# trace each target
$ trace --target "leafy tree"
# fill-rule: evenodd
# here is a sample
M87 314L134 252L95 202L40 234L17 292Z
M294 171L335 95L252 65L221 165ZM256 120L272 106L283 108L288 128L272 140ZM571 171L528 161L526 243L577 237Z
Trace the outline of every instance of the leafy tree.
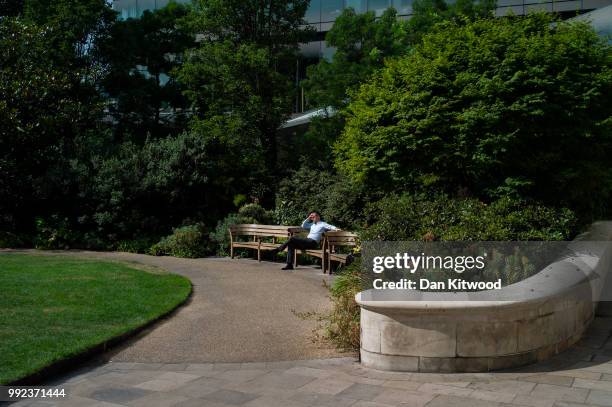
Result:
M356 92L347 110L347 125L335 148L337 168L353 180L388 191L404 188L434 188L456 193L490 197L511 194L532 197L553 205L567 205L583 214L601 214L610 198L612 174L608 163L612 148L611 134L612 78L610 46L596 35L588 25L556 22L544 13L523 17L483 20L465 24L443 23L408 55L392 62Z
M98 159L93 180L88 184L84 194L90 197L93 205L85 220L88 229L93 231L105 241L115 242L119 240L145 236L160 236L169 233L172 226L202 222L212 223L222 216L224 207L231 204L233 182L225 170L224 163L216 158L222 153L212 140L189 133L184 133L177 136L147 140L142 147L130 142L121 144L115 153Z
M57 34L53 28L42 28L32 23L17 19L0 19L0 175L0 222L3 228L18 230L24 232L32 229L34 216L48 214L60 208L64 211L69 211L79 204L70 196L76 194L73 182L72 160L77 154L83 139L95 134L93 123L98 123L101 106L80 92L81 84L79 73L58 64L54 50L50 45Z
M328 108L327 114L312 121L303 139L306 146L318 146L317 153L327 152L327 159L323 161L323 169L332 170L331 146L344 127L344 119L337 111L348 104L350 91L366 80L377 69L382 67L386 58L399 55L407 51L405 24L397 18L397 12L392 8L386 10L381 17L377 18L374 12L358 13L352 8L347 8L337 19L325 39L328 46L336 48L331 61L322 58L318 63L307 68L307 78L300 83L305 87L309 108Z
M4 16L13 17L20 15L23 11L23 6L24 0L0 0L0 17Z
M104 73L98 50L98 45L109 33L110 28L115 21L116 15L106 0L25 0L24 7L24 18L40 26L53 27L53 35L48 40L50 49L54 52L58 62L66 65L71 64L73 69L82 69L83 81L87 83L99 81Z
M414 13L408 21L402 21L397 18L397 12L392 8L387 9L378 19L374 12L357 13L351 8L345 9L325 38L327 45L336 49L331 61L324 59L308 68L307 77L302 83L308 96L308 102L311 108L331 107L334 114L315 119L305 137L308 144L327 145L327 151L331 151L330 145L334 142L344 127L344 117L336 112L343 109L351 100L350 95L375 72L384 66L385 60L407 54L436 23L449 20L462 22L493 15L496 0L460 0L449 4L443 0L416 0L413 5Z
M337 19L325 39L328 46L336 48L331 61L322 59L319 63L308 68L307 77L302 83L307 90L309 102L313 107L330 106L336 108L343 107L348 100L347 92L368 78L373 71L383 66L385 58L398 55L407 51L405 24L397 18L397 12L392 8L386 10L381 17L377 19L374 12L358 13L352 8L347 8Z
M468 20L472 20L480 18L494 17L494 13L496 6L496 0L460 0L448 3L443 0L415 0L412 6L413 10L413 15L407 22L406 31L408 35L408 42L412 44L418 44L424 35L431 31L435 25L444 21L453 21L460 24Z
M250 147L242 150L243 155L260 157L264 168L253 167L254 179L267 188L271 186L276 175L278 155L277 129L291 111L293 87L292 81L299 42L305 41L308 30L303 28L303 17L309 1L272 0L265 2L250 0L197 0L194 4L194 15L187 21L201 40L199 47L187 52L184 63L178 70L178 78L185 88L195 115L194 131L202 131L202 136L216 134L230 145L241 145ZM238 167L244 164L243 160L233 163Z
M112 27L110 35L103 45L102 52L109 67L103 85L104 89L112 99L111 112L116 122L116 132L119 139L127 138L142 143L148 134L158 137L177 133L185 127L185 111L187 104L180 87L170 72L181 64L184 51L194 45L195 36L186 30L180 23L189 11L186 6L171 2L164 8L153 11L147 11L138 19L119 21Z

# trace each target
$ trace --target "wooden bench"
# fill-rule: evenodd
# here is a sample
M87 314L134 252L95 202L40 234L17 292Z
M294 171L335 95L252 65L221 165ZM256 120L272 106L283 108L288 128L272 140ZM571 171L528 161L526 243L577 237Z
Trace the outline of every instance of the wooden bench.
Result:
M324 234L324 245L323 243L327 263L324 266L324 274L327 270L331 275L332 271L331 266L332 262L336 262L342 264L346 264L349 253L339 253L337 249L340 247L356 247L358 243L358 236L354 233L343 231L329 231Z
M261 262L261 250L271 250L281 245L276 239L286 239L304 230L300 227L294 226L272 225L248 224L238 224L229 226L230 242L230 250L231 258L234 258L234 248L245 248L257 250L257 259ZM239 240L239 236L245 236L250 240ZM262 239L271 239L271 241L262 241ZM294 264L297 262L294 257Z
M329 271L331 275L331 263L332 261L345 264L348 254L339 253L337 249L344 246L353 247L357 245L358 238L356 234L344 231L330 231L323 234L322 242L319 249L300 250L300 253L321 259L323 272L325 274ZM297 267L297 258L294 263Z

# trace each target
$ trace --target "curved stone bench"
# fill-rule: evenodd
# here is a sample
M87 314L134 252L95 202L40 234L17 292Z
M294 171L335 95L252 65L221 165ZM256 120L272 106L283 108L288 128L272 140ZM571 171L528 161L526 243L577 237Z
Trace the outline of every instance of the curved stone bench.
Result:
M466 293L426 293L415 291L404 292L402 299L372 300L372 290L363 291L355 297L361 308L361 363L368 367L382 370L424 372L480 372L519 366L546 359L566 349L579 340L592 320L605 283L605 279L612 267L612 222L597 222L585 233L568 245L575 256L555 262L529 278L496 291L484 291L471 294L468 302ZM584 244L589 241L588 250Z

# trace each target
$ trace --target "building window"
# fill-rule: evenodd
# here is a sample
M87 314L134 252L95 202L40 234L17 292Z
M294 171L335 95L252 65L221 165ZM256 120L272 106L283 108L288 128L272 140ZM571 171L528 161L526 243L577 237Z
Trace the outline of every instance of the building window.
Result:
M393 6L397 11L399 15L408 15L412 14L412 6L413 0L393 0Z
M385 10L390 7L389 0L368 0L368 11L374 11L377 16L378 16L382 15Z
M349 7L354 9L357 13L361 13L367 11L367 4L366 0L347 0L346 3L346 7L349 8Z
M306 12L305 17L306 22L311 23L321 23L321 0L311 0L308 8Z
M322 0L321 7L321 22L328 22L333 21L341 14L344 7L344 0Z

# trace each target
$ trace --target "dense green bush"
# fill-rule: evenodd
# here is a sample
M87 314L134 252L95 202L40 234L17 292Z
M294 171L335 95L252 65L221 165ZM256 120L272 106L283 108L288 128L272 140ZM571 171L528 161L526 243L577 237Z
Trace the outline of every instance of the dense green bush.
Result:
M452 198L445 195L434 196L405 194L403 195L391 195L377 202L369 204L366 210L366 218L369 224L362 232L362 239L367 240L477 240L481 241L524 240L563 240L572 238L576 232L576 218L569 209L557 209L506 197L487 204L473 198Z
M609 213L612 200L612 168L609 163L612 152L612 47L597 35L588 24L559 22L544 14L533 14L528 16L441 24L406 56L392 61L354 94L346 111L347 125L335 147L337 168L353 180L366 184L371 188L389 191L437 188L454 195L459 192L489 199L508 194L536 199L548 205L568 206L587 219Z
M71 229L67 219L56 216L53 216L49 218L36 218L36 233L34 239L34 248L39 249L47 250L50 249L67 249L78 245L81 235Z
M208 235L204 226L200 224L178 227L173 230L173 234L163 238L149 249L149 253L153 255L168 255L178 257L194 258L203 257L210 254L210 244L208 239Z
M344 228L352 229L359 224L365 197L364 189L359 185L342 176L326 171L312 169L303 165L280 183L276 200L275 219L278 224L300 225L310 211L317 210L322 213L325 221Z
M266 211L263 207L258 204L254 203L249 203L251 204L246 204L239 208L238 214L242 217L248 219L254 219L257 221L255 223L267 224L271 224L273 215L270 211Z
M17 248L22 247L26 245L26 241L23 237L13 233L0 231L0 248Z
M151 239L147 238L139 238L141 239L123 240L118 242L115 249L116 251L134 253L144 253L148 252L151 247L154 243ZM158 253L161 255L162 253Z
M215 244L216 248L215 248L218 255L226 255L229 253L230 245L229 226L237 224L271 224L271 213L255 203L243 205L239 210L238 213L231 213L223 219L218 222L214 231L210 234L210 238Z

